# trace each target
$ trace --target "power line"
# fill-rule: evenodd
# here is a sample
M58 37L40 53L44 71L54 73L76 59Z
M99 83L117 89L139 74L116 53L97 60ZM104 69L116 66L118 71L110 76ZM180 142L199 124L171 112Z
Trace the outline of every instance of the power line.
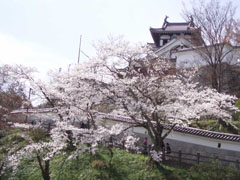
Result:
M90 58L85 52L81 50L81 53L87 57L89 60Z

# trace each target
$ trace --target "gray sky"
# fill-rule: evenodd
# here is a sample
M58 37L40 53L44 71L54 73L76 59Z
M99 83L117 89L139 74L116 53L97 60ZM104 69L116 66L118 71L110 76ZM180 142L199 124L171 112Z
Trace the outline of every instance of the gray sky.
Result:
M149 27L161 27L165 15L169 16L169 22L183 21L181 14L183 7L181 0L0 0L0 63L14 63L37 67L42 73L52 68L67 67L69 64L77 62L79 38L82 34L82 50L91 57L95 54L92 45L94 41L106 39L108 35L123 35L125 39L134 42L144 42L142 43L152 42L151 36L149 32ZM240 0L234 0L233 3L240 8ZM184 2L188 7L190 0L184 0ZM81 55L81 60L86 60L85 56ZM237 16L240 17L239 10Z

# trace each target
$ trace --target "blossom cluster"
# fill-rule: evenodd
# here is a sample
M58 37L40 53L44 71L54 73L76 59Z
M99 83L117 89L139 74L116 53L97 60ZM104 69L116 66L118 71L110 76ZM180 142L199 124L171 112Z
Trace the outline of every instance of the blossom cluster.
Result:
M152 150L154 151L150 151L150 155L153 160L157 162L161 162L162 160L162 151L158 151Z

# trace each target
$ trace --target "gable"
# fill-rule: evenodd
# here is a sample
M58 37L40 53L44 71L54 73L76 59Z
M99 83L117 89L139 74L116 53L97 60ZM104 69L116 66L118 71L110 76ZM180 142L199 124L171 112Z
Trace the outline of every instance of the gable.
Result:
M168 58L172 58L170 57L171 51L175 50L179 50L180 49L193 47L193 46L189 41L182 37L180 38L173 39L166 44L162 47L158 49L155 53L159 56L163 56Z

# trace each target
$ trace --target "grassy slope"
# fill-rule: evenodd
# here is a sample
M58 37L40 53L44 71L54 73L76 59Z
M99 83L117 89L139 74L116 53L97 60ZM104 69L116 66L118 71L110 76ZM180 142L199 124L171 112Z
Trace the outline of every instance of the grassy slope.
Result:
M163 168L165 169L160 169L155 165L151 164L148 157L141 155L128 153L123 150L114 150L114 155L111 161L109 151L104 148L100 148L98 152L94 155L87 154L81 155L78 158L69 160L67 158L71 152L64 153L57 156L51 163L51 178L61 180L72 180L76 179L87 180L107 179L118 180L132 180L157 179L182 179L181 176L183 177L187 176L187 171L168 167ZM20 149L29 143L29 137L35 139L35 141L39 141L41 139L45 139L41 132L33 131L25 131L16 129L1 133L5 135L0 140L0 162L8 150L8 149L14 147L15 151ZM42 179L40 170L37 163L36 159L25 159L20 163L15 179L24 180L37 180ZM9 169L8 173L3 176L2 179L9 179L9 175L12 173Z
M172 176L182 178L175 172L175 169L167 168L160 170L154 165L150 165L148 157L141 155L132 154L128 153L123 150L115 150L113 158L110 164L110 158L109 153L105 149L101 149L101 152L93 156L86 155L82 156L77 159L69 161L66 161L64 165L62 164L63 160L63 156L60 156L54 160L54 163L58 164L58 167L52 171L57 172L52 174L53 179L74 179L93 180L97 179L126 180L145 180L158 179L163 180L168 179ZM179 171L186 175L186 172L183 170L176 170ZM63 169L59 171L60 167ZM58 169L58 171L54 170Z
M113 158L111 160L109 151L104 148L99 148L98 152L94 156L87 153L81 155L77 158L69 160L67 157L72 153L70 152L66 152L55 157L51 162L51 179L58 180L73 180L77 179L84 180L149 180L202 180L208 179L215 180L234 180L240 179L240 171L230 167L224 167L218 164L211 164L201 165L188 170L173 168L166 166L161 168L149 162L149 157L137 154L132 154L125 151L115 149ZM41 132L33 131L29 131L13 130L5 133L5 137L0 139L0 158L5 153L7 148L14 146L16 149L20 148L29 143L24 137L30 136L37 141L42 138L45 139ZM19 180L41 180L42 178L36 159L26 159L20 164L16 175L14 179ZM2 179L9 179L9 175L12 171L9 171Z

